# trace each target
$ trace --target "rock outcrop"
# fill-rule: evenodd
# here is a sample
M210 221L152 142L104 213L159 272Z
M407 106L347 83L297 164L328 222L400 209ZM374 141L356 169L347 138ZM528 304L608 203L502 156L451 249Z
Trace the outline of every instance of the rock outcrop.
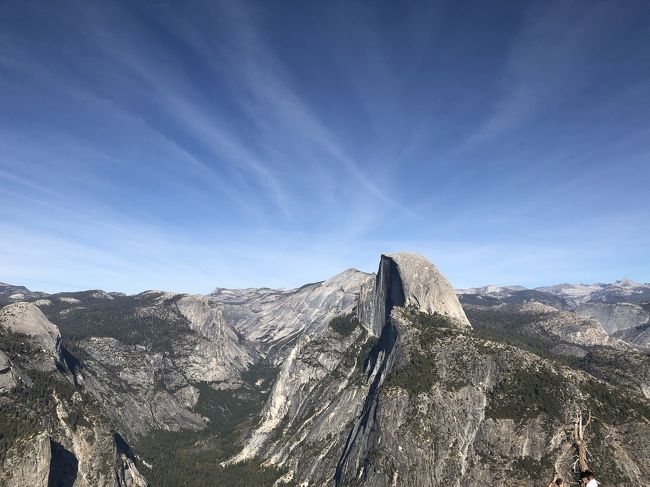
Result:
M145 478L138 470L135 465L134 460L130 458L122 453L120 453L117 460L116 475L116 487L148 487L149 484Z
M637 283L626 278L610 284L564 284L528 289L517 286L500 287L496 286L486 286L479 288L461 289L457 290L463 304L492 307L505 304L524 304L528 302L538 302L566 311L571 311L581 316L593 318L599 321L607 333L611 335L617 331L641 325L650 321L650 285Z
M2 429L0 447L0 486L45 486L106 487L118 485L117 478L123 462L117 462L111 426L105 411L100 408L86 389L77 384L71 370L75 365L75 359L61 345L61 335L58 328L33 304L24 302L7 305L0 310L0 389L5 394L0 401ZM132 479L137 477L137 468L133 464ZM4 423L9 418L13 418L13 424Z
M413 307L429 314L439 313L455 320L462 326L471 327L467 318L452 286L433 264L422 256L410 253L382 254L374 289L365 289L362 295L362 301L359 306L361 322L376 336L380 336L394 306Z
M516 306L521 314L535 317L534 324L549 334L577 345L594 346L598 345L603 346L621 347L625 348L625 344L619 340L609 336L599 321L592 318L583 317L571 312L562 311L550 306L534 302Z
M423 256L410 253L399 253L382 255L382 261L386 259L392 261L395 265L403 286L403 292L405 300L402 306L407 307L413 307L423 312L430 314L438 313L453 319L461 326L471 326L450 283L439 271L436 267Z
M25 335L38 347L52 355L57 356L59 352L61 337L59 330L54 324L49 321L38 307L31 303L21 302L5 306L4 308L0 309L0 326L10 332Z
M177 305L181 313L188 321L191 329L205 339L201 340L188 340L191 344L192 350L178 356L178 364L184 371L184 375L192 380L210 382L236 380L240 374L257 361L257 357L250 343L244 341L224 319L222 309L212 305L207 297L195 295L187 295L177 301Z
M339 463L336 479L338 485L382 486L387 485L414 485L430 487L445 485L481 486L487 478L494 484L538 485L545 473L554 469L565 478L569 478L573 461L572 439L566 432L573 410L586 404L603 411L607 408L590 391L608 387L583 371L574 370L520 349L487 340L440 318L416 312L398 310L393 312L392 322L400 334L392 354L395 358L378 393L366 434L350 448L344 464ZM636 449L648 450L636 438L629 446L619 439L627 429L626 422L635 421L636 411L605 426L608 433L593 439L593 462L603 471L612 470L610 462L631 463L626 482L639 482L648 461ZM643 398L632 392L629 399L642 408ZM642 437L648 437L650 430L644 423ZM606 415L618 414L613 406Z
M370 279L371 275L353 269L349 269L325 281L306 285L294 290L251 289L236 290L218 289L209 295L211 302L222 308L226 321L248 340L255 344L260 354L277 365L282 363L301 334L316 332L325 325L335 316L349 312L356 305L362 284Z
M647 348L650 348L650 323L618 331L613 336L617 338L625 341L631 344Z
M61 436L61 431L49 432L45 431L19 439L6 453L4 461L0 468L0 484L4 487L50 487L55 486L72 487L145 487L149 485L135 465L133 460L111 442L111 434L100 426L92 431L67 432L67 436ZM114 451L118 452L114 460L110 454Z
M87 355L84 367L78 374L78 379L88 391L94 395L127 438L134 439L153 429L163 429L176 430L184 429L195 430L205 428L205 420L191 409L199 398L198 390L191 385L170 357L166 357L164 353L148 350L144 347L136 345L126 345L113 338L103 337L94 337L82 340L79 344Z
M47 296L47 294L42 292L35 292L30 290L23 286L18 286L0 282L0 306L12 303L32 300Z
M7 487L23 487L27 486L40 487L49 487L50 466L52 457L51 450L51 441L49 435L44 432L30 437L22 438L15 443L8 452L4 463L1 470L3 479L3 485Z
M17 379L14 372L10 361L6 354L0 350L0 394L9 392L15 387L17 383Z
M620 330L631 328L648 323L650 320L650 313L638 304L628 303L611 303L592 302L582 304L576 307L575 312L580 315L594 318L600 322L607 333L612 334Z
M607 387L584 371L576 371L513 346L500 344L476 335L448 283L427 260L415 255L382 256L377 277L361 284L356 312L361 327L315 327L315 332L302 336L288 355L259 422L232 463L257 458L265 465L286 469L286 478L299 485L410 485L435 486L453 484L479 487L488 479L502 483L516 481L521 486L535 486L534 477L554 468L568 477L573 455L571 438L566 434L566 424L577 404L594 402L590 391ZM609 338L598 322L536 303L511 307L514 314L520 313L540 336L589 349L596 344L622 354L622 342ZM634 439L632 447L614 440L626 428L610 427L611 437L593 450L604 463L612 447L623 462L637 448L647 448ZM646 461L636 456L627 478L637 481ZM634 391L632 401L644 401ZM650 432L646 427L641 436L646 437Z
M395 309L424 309L450 320L459 330L471 327L451 286L432 264L422 257L411 254L382 255L376 279L368 275L361 281L355 306L340 311L356 310L355 315L347 315L351 325L358 319L359 326L352 326L343 334L334 328L321 325L313 327L311 333L303 335L287 357L263 412L261 421L246 441L243 450L230 461L237 462L258 456L268 459L266 464L289 469L297 479L309 478L316 483L340 480L346 471L349 453L372 440L375 426L374 419L380 389L387 373L391 370L399 332L392 322Z

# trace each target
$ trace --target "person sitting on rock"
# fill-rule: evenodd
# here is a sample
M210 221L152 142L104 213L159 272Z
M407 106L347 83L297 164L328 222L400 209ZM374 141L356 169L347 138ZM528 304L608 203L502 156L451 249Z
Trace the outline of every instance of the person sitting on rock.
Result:
M564 487L564 483L562 479L556 474L555 473L553 480L549 485L548 487Z

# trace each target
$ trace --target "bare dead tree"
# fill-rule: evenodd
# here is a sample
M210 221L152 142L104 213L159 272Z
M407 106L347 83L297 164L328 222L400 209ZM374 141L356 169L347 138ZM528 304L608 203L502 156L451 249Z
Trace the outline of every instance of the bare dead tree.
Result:
M575 473L579 474L589 470L587 459L587 447L586 432L592 420L591 412L589 412L586 421L584 420L582 411L577 409L574 423L573 434L573 438L576 455L576 460L573 465L573 469Z

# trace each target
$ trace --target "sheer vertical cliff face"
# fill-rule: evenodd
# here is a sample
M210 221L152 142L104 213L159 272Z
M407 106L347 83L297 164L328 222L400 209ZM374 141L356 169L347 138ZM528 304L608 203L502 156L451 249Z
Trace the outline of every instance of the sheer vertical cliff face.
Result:
M25 486L44 487L48 487L48 481L50 469L51 456L50 441L49 435L43 432L37 435L19 440L9 450L2 469L3 478L3 485L10 487L21 487Z
M390 325L390 315L394 306L404 306L406 302L404 285L397 262L392 258L382 255L376 281L374 296L375 305L373 315L369 324L369 330L376 335L381 337L384 331L384 327Z
M202 340L189 340L187 344L178 344L179 349L182 345L188 349L185 353L177 353L179 366L190 380L210 382L221 381L234 381L238 379L239 375L257 361L257 356L251 345L238 336L234 329L227 324L224 318L222 309L211 305L207 297L198 295L187 295L177 301L177 306L181 313L188 321L190 328L200 336Z

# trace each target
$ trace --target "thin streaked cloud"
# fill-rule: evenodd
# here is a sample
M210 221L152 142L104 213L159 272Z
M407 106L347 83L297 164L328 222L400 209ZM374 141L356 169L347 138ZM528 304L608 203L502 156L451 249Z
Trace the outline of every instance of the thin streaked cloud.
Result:
M203 292L217 286L295 286L327 277L349 266L373 271L381 251L411 250L423 253L440 266L460 288L489 282L532 285L564 281L612 280L625 275L641 281L650 281L650 230L641 223L650 210L647 197L650 112L650 50L650 10L646 2L527 2L462 8L453 2L403 4L332 2L325 4L207 1L180 2L63 0L54 4L8 0L0 11L0 279L47 291L93 287L130 291L157 288Z

